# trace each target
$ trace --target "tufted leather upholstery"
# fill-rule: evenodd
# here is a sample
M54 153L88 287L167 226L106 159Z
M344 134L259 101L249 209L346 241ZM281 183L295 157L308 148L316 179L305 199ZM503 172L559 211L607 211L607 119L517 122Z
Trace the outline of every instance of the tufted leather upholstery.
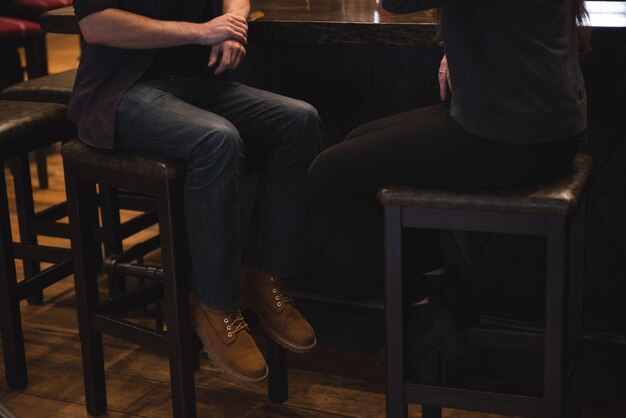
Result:
M73 0L11 0L11 7L13 12L17 15L34 20L38 20L40 15L46 11L68 6L72 6Z
M0 99L55 103L64 104L68 104L70 99L76 75L76 69L53 74L14 84L0 92Z
M65 105L46 103L25 102L0 100L0 154L3 160L56 142L62 139L68 132L68 122L66 118L67 109Z
M382 204L392 206L408 206L439 209L456 209L495 212L524 213L533 213L551 215L565 215L571 213L577 206L592 167L592 159L589 155L578 154L573 163L571 174L567 177L551 183L535 186L509 190L489 191L472 191L402 186L393 186L381 188L378 193L378 199Z
M0 40L26 38L39 36L43 36L43 32L39 24L25 20L0 16Z
M161 156L118 149L113 150L101 149L89 146L79 140L73 140L64 144L61 150L61 154L65 160L89 165L126 173L139 175L162 179L173 179L183 177L186 172L186 165L180 161Z

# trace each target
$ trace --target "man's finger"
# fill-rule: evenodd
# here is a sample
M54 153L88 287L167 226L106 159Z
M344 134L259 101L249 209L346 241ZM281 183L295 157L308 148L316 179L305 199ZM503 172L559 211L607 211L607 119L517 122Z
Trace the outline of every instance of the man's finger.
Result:
M241 62L245 56L246 52L245 47L244 49L243 45L240 44L236 46L235 51L236 49L236 54L231 65L231 69L237 69L241 63Z
M217 63L219 56L219 45L213 45L211 48L210 59L209 57L208 67L212 67L213 66Z
M233 27L233 32L235 35L235 39L242 43L243 45L247 44L247 28L244 29L240 27L235 27L234 29Z
M215 74L218 75L222 73L230 66L232 54L231 49L232 48L224 47L222 51L222 53L220 63L216 70L215 69Z

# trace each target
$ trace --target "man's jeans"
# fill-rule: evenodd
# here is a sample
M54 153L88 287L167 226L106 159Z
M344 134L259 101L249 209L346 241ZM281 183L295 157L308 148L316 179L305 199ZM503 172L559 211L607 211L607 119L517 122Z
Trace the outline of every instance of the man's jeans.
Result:
M307 103L248 87L238 83L192 77L172 77L140 82L131 88L123 97L118 108L116 126L116 145L124 148L160 154L184 161L188 167L185 183L184 204L188 241L192 262L192 282L197 299L211 308L225 310L239 305L241 257L239 214L238 173L254 159L259 181L253 211L247 264L267 273L285 277L296 274L296 259L307 190L307 169L315 155L320 138L320 123L316 110Z

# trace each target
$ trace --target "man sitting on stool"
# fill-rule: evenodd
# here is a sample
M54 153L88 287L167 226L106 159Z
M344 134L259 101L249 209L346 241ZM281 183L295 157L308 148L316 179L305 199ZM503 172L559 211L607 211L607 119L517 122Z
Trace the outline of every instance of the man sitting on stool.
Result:
M193 326L203 342L205 350L216 366L232 377L248 382L264 380L268 371L265 361L252 339L239 309L240 300L255 311L270 336L284 347L295 352L307 352L316 345L315 332L295 308L280 278L295 275L299 233L304 213L307 169L315 154L320 135L320 123L316 110L306 103L224 80L219 74L238 67L246 52L249 0L226 0L223 5L223 15L213 18L211 1L203 0L74 0L74 7L85 42L68 115L78 126L80 139L93 146L104 148L118 147L163 155L184 161L188 168L185 183L184 209L192 267L193 297L190 304ZM243 155L260 161L259 180L248 246L250 250L242 274L238 192L238 178Z

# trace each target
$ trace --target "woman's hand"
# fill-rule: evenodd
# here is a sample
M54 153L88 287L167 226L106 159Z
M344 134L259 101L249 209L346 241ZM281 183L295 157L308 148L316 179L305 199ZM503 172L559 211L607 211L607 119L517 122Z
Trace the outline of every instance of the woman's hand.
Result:
M446 56L444 55L439 67L438 74L438 78L440 90L440 98L442 102L446 100L451 97L452 91L452 85L448 65Z

